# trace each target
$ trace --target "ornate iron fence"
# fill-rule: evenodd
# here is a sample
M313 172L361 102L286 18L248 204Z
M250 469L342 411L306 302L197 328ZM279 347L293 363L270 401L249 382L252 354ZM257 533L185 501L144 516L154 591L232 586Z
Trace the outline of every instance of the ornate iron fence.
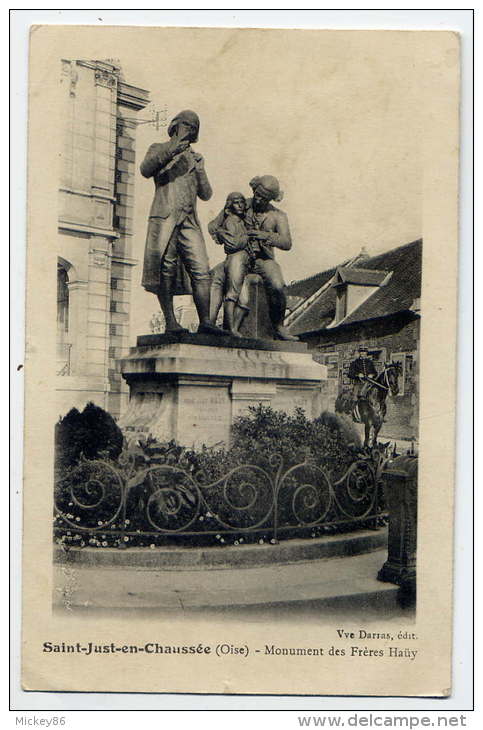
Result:
M86 545L127 547L129 543L138 545L140 540L163 537L172 539L214 536L223 543L227 535L242 537L262 533L274 544L282 534L292 536L318 528L353 528L359 526L377 528L382 514L380 482L382 459L377 452L370 457L356 458L340 477L335 474L328 458L323 466L307 461L285 468L281 454L273 454L266 459L266 465L246 464L233 467L224 475L211 481L206 473L194 471L191 466L180 461L152 464L140 470L133 458L112 462L105 460L83 460L56 482L54 528L56 539Z

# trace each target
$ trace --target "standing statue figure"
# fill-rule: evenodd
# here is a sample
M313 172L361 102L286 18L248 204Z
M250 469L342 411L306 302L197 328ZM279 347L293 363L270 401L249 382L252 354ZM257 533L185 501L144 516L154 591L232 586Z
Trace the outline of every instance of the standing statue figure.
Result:
M240 290L247 272L259 274L263 282L268 302L269 315L276 339L287 340L298 340L298 338L289 334L283 324L286 308L285 286L281 269L275 258L275 248L287 251L291 249L292 243L288 220L285 213L272 205L270 201L279 201L284 197L277 179L269 174L253 178L249 184L253 191L253 198L247 201L244 223L248 236L248 243L237 259L237 265L231 267L227 275L233 278L234 290Z
M176 321L173 305L173 295L192 293L199 320L198 332L218 335L227 334L210 322L210 269L206 248L196 210L196 199L209 200L212 195L212 190L204 168L204 158L190 147L198 140L200 122L197 113L185 109L173 119L168 128L169 142L155 143L150 146L140 168L143 177L154 179L155 193L149 215L144 261L142 284L146 290L157 295L165 320L165 332L189 332Z
M211 285L210 314L212 323L216 323L218 314L222 301L224 301L224 328L237 337L241 337L240 328L245 317L249 311L249 296L248 287L245 277L246 268L245 251L248 245L248 236L244 221L246 210L246 200L242 193L236 192L230 192L227 197L224 209L208 224L208 230L216 244L223 245L226 259L215 266L211 273L212 277Z

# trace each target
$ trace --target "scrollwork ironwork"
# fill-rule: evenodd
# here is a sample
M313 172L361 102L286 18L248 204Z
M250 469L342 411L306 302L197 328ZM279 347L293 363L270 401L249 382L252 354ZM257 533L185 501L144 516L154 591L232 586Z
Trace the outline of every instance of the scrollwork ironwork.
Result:
M290 468L280 481L279 494L283 494L283 489L288 489L289 493L286 499L279 499L279 509L285 504L288 508L287 521L292 523L294 527L309 527L323 522L327 517L332 507L333 501L332 487L327 472L314 465L306 463Z
M210 484L206 484L201 487L205 506L223 528L234 530L254 530L267 523L272 512L274 489L273 480L269 472L257 465L241 465L234 468L221 478Z
M84 460L56 483L55 498L55 507L57 512L66 524L76 529L85 529L96 530L104 529L112 524L120 514L123 508L125 493L124 482L119 472L107 462L100 460Z
M174 533L188 530L198 517L201 503L198 487L186 472L173 466L167 465L163 465L150 468L147 473L147 480L150 492L146 505L146 517L150 526L164 533Z
M156 535L173 536L260 532L271 533L276 542L279 531L298 530L331 525L356 525L378 514L378 486L381 464L368 458L355 458L338 480L333 477L329 469L308 460L285 469L282 454L267 454L265 467L255 464L237 465L210 482L206 472L198 472L182 453L174 451L157 457L154 464L140 451L122 455L115 464L104 460L82 461L56 483L55 507L58 518L57 530L74 528L84 533L96 533L111 528L110 534L120 534L121 545L126 535Z

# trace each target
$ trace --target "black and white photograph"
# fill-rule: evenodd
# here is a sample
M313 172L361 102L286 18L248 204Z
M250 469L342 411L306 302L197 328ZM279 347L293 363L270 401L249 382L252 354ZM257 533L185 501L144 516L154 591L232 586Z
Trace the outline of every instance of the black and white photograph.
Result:
M457 229L458 37L448 32L414 32L39 26L31 36L31 98L27 332L26 440L36 438L26 464L27 489L39 478L36 497L26 507L26 524L41 523L35 536L24 536L27 573L38 555L48 580L26 582L24 680L28 689L164 691L287 693L449 695L450 643L451 545L441 543L439 530L452 530L452 417L439 403L454 396ZM440 489L439 523L428 517ZM446 605L436 618L428 610L429 591L435 606ZM41 595L47 612L34 611L35 595ZM427 625L441 621L439 635L429 636ZM169 674L147 670L169 665ZM53 149L55 164L43 166Z

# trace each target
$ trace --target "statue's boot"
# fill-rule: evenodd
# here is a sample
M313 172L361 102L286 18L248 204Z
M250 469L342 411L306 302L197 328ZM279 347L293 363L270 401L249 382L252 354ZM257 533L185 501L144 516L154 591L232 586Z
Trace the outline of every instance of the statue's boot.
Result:
M268 297L269 313L276 339L288 341L298 341L299 338L293 335L289 334L288 330L283 324L286 308L286 297L283 290L269 288L267 291Z
M200 324L197 330L198 334L205 334L219 336L233 336L231 331L219 327L208 322L209 323Z
M210 316L210 291L211 285L209 280L204 281L192 281L192 286L193 298L198 315L199 321L198 333L220 336L228 336L232 333L219 327L211 323Z
M290 334L287 328L282 325L279 325L274 328L275 334L276 339L287 341L299 341L298 337Z
M173 297L174 293L173 280L167 277L161 277L160 286L158 292L158 300L165 319L165 334L180 333L189 333L189 330L181 326L176 319L173 307Z
M232 300L225 300L224 305L224 315L225 321L224 325L230 332L233 336L237 337L241 337L240 333L237 330L234 323L234 315L236 303Z

